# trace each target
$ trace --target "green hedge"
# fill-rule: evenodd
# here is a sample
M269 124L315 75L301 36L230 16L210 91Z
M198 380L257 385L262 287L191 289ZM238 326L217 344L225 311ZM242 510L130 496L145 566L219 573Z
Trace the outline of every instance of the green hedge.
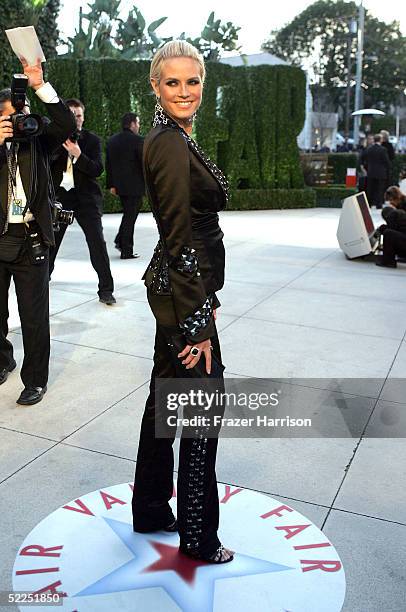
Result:
M229 209L236 210L282 209L310 208L316 206L316 196L313 189L264 189L254 190L232 190Z
M333 171L333 184L345 184L346 178L347 168L357 168L358 164L358 155L355 153L338 153L334 154L328 154L328 165L332 167Z
M346 173L347 168L359 168L359 155L355 153L337 153L335 154L329 154L328 159L328 165L332 167L333 171L333 183L345 185ZM401 169L406 170L406 154L396 154L393 163L393 182L396 184L398 180Z
M358 191L354 188L346 188L339 185L326 187L316 187L314 188L316 203L316 207L337 208L342 208L342 200L349 196L354 195Z
M264 190L260 189L256 190L231 190L231 196L227 210L249 210L272 209L285 209L310 208L316 206L316 195L313 189L276 189ZM104 212L113 213L121 212L122 209L119 198L114 196L108 192L105 192L104 207ZM145 212L150 211L148 200L144 197L140 212Z

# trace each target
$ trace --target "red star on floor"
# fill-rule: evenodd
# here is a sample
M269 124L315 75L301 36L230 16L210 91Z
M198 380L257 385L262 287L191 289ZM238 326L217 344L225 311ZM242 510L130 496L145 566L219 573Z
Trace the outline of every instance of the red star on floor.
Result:
M181 553L178 547L168 545L161 543L149 541L150 543L160 555L160 559L143 569L141 573L171 570L176 572L184 581L190 584L193 584L195 578L195 574L198 567L207 565L207 562L193 559Z

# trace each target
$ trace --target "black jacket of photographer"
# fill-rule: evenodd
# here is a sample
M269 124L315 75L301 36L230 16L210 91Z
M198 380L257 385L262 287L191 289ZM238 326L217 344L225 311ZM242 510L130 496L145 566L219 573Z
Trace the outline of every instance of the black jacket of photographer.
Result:
M54 245L54 239L49 192L49 185L48 158L67 138L75 128L75 120L73 114L63 101L59 99L58 103L44 103L51 120L50 122L46 122L42 134L28 141L20 143L18 153L18 163L23 186L28 201L31 190L30 180L31 176L31 163L33 151L35 150L36 164L35 171L38 185L29 202L29 208L39 226L42 238L46 246ZM4 231L7 219L8 185L8 172L6 152L6 143L0 146L0 236Z
M62 181L63 173L67 169L68 152L62 147L56 151L52 158L52 173L57 195L63 204L71 207L75 210L79 205L81 208L92 207L97 207L101 213L102 207L102 192L97 179L103 173L103 165L101 140L96 134L84 129L79 133L78 144L81 150L81 154L73 164L73 169L74 187L68 191L59 187Z

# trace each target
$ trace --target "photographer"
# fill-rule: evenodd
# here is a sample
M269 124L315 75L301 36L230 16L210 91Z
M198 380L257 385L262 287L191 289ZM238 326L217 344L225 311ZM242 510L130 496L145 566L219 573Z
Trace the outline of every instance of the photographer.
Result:
M385 192L385 199L389 204L382 209L382 215L386 222L378 228L377 233L383 234L383 256L378 256L376 265L386 267L397 268L396 256L406 257L406 198L397 187L393 186Z
M103 169L101 141L97 135L87 130L82 129L84 121L84 105L79 99L71 99L65 100L76 120L75 130L55 154L51 165L58 198L65 209L73 210L77 221L84 233L89 250L92 265L98 276L99 282L98 289L99 301L107 305L113 305L116 301L113 295L114 285L110 269L110 264L103 233L102 220L102 193L96 178L102 174ZM66 224L55 237L55 248L50 251L50 274L52 274L56 257L66 229Z
M20 405L30 405L41 401L47 386L50 349L48 263L49 247L54 244L54 238L51 209L48 164L48 157L66 138L75 126L71 113L49 83L44 83L40 59L31 66L21 58L25 76L15 75L12 88L0 91L0 350L0 385L6 381L9 373L16 367L11 341L7 340L8 330L8 295L10 283L13 276L18 303L24 347L24 358L20 376L25 387L17 401ZM46 107L51 118L50 122L37 116L27 119L27 129L38 123L37 133L31 135L24 132L22 116L29 114L28 102L25 98L25 89L27 85L33 88ZM16 81L20 85L17 93L14 88ZM15 115L17 102L19 116Z

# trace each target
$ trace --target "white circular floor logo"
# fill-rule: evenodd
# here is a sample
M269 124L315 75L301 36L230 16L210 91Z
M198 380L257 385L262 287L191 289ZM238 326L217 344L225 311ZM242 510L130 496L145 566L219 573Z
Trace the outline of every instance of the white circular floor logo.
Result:
M13 587L15 592L44 593L63 593L61 609L71 612L115 611L206 612L229 610L248 612L340 612L345 594L345 574L337 552L323 533L309 520L291 507L265 495L219 483L220 515L220 537L224 544L237 551L233 562L220 565L211 565L190 559L178 553L178 535L161 532L143 534L133 533L131 511L132 484L125 483L92 492L68 503L55 511L38 524L26 538L18 553L13 570ZM176 511L176 490L175 485L172 505ZM35 605L37 610L50 610L48 606Z

